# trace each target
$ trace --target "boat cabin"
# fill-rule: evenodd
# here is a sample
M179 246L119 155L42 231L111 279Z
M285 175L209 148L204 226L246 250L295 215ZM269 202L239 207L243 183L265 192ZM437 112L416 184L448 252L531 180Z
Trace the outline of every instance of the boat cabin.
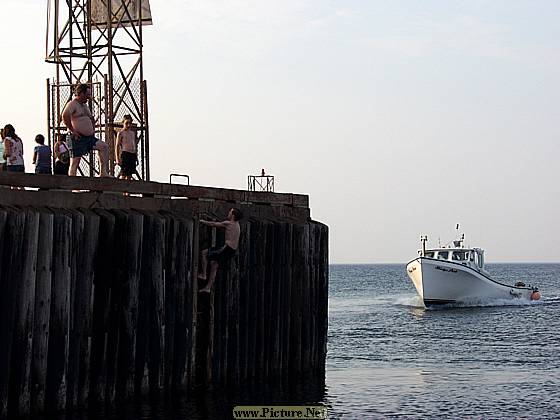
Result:
M419 255L423 257L430 258L458 263L480 270L484 270L484 250L477 248L468 249L464 248L439 248L435 249L418 250Z

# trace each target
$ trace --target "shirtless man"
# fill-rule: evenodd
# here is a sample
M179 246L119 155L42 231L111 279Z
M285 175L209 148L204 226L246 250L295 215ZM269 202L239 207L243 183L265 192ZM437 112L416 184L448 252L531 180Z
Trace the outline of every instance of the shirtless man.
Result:
M104 142L95 138L95 121L87 104L91 97L91 88L86 84L78 84L75 88L74 95L74 99L67 103L62 113L62 119L72 137L68 142L68 147L70 154L70 159L69 176L76 176L77 171L82 156L88 154L93 148L99 151L100 171L100 176L106 177L110 175L108 171L108 145Z
M225 263L235 255L238 247L240 234L240 228L239 221L243 216L240 210L236 208L232 208L229 212L226 220L221 222L216 222L200 220L200 223L207 226L225 229L225 246L217 248L206 249L202 251L202 263L200 273L197 277L205 281L208 262L209 260L211 265L210 274L207 285L200 292L209 293L215 280L216 275L219 265Z
M135 133L131 128L132 124L132 117L129 115L125 115L123 119L123 129L118 133L115 151L115 159L118 165L121 166L121 177L124 179L132 180L133 173L136 173L137 153L136 145L137 141Z

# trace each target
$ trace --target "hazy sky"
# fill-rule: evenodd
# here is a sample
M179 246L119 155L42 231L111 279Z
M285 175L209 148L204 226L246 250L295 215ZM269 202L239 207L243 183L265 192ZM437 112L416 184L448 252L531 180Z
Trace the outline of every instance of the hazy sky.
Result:
M559 187L560 149L560 0L439 0L343 0L151 0L154 26L145 30L145 76L149 85L151 167L154 180L166 181L170 172L189 173L192 184L245 189L248 174L258 174L262 167L275 177L277 191L309 194L313 218L330 226L330 262L406 262L415 255L421 234L428 234L432 245L453 239L455 222L461 223L469 244L486 248L488 262L560 261ZM0 48L3 58L0 101L0 124L13 123L26 145L27 171L32 171L31 156L34 134L46 131L45 79L54 74L54 66L42 63L45 53L46 1L35 0L0 0Z

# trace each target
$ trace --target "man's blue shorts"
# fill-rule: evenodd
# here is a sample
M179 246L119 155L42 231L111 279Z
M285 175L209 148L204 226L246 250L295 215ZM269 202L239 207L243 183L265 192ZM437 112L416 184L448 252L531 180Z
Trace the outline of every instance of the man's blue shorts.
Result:
M80 157L85 155L89 153L94 147L98 139L93 136L81 136L78 138L71 137L67 142L68 149L71 157Z

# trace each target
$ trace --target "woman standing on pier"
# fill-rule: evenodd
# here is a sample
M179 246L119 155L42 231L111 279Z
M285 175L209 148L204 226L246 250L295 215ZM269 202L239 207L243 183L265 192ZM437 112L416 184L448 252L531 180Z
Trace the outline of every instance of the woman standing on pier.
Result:
M4 145L5 149L4 153L6 157L7 163L7 172L25 172L23 154L23 144L21 139L17 135L14 128L11 124L7 124L4 128Z

